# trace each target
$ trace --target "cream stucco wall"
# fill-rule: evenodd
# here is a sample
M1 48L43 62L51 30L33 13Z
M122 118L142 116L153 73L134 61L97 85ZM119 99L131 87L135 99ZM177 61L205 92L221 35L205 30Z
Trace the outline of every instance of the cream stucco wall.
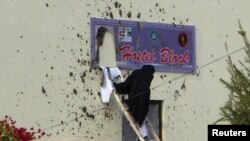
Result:
M227 54L224 43L228 43L228 52L234 51L244 46L242 39L238 34L238 18L249 35L250 29L250 22L248 13L250 5L249 0L184 0L128 0L124 1L106 0L0 0L0 118L10 114L17 122L18 126L41 128L54 137L72 137L83 140L92 140L121 141L121 113L114 99L108 106L101 104L98 94L99 88L100 74L98 70L91 69L89 64L90 38L90 27L89 23L90 17L103 17L110 18L110 12L115 19L125 19L192 25L196 25L196 48L197 74L178 77L184 75L175 73L156 73L151 87L167 82L171 82L152 90L152 99L164 100L163 111L163 141L202 141L207 140L207 125L211 124L220 118L219 109L227 99L228 90L220 83L219 78L229 79L225 58L204 67L200 67ZM234 60L243 59L244 51L242 50L233 55ZM115 2L122 5L116 9ZM131 11L131 19L126 15ZM184 83L186 89L180 89Z

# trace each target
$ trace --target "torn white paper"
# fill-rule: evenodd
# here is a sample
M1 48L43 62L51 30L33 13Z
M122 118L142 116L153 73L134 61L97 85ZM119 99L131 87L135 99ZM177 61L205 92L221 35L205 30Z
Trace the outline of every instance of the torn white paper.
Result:
M102 103L109 103L110 97L114 89L113 84L113 82L112 81L119 77L120 75L121 77L121 73L119 69L115 67L116 68L113 68L101 67L102 71L103 79L102 85L100 89L100 92Z

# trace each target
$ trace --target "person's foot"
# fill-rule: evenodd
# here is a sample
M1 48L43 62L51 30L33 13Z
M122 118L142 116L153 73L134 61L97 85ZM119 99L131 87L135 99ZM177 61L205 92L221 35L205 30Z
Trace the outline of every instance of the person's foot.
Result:
M146 141L151 141L148 136L145 136L143 139ZM137 137L136 141L140 141L139 137L138 139ZM153 140L152 139L152 141L153 141Z
M149 141L149 137L147 136L145 136L144 139L145 141Z

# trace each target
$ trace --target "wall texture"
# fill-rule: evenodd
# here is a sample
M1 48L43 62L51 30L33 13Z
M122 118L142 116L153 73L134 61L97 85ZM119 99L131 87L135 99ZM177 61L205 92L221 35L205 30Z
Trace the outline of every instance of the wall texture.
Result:
M250 22L248 13L250 5L248 0L227 1L217 0L206 0L202 1L194 0L125 0L49 0L0 0L0 6L0 119L6 115L12 116L17 122L18 126L39 128L55 137L76 137L82 140L96 140L117 141L121 140L121 112L114 100L108 105L102 105L98 95L100 84L100 71L90 68L89 58L90 44L90 27L89 23L90 17L97 17L146 21L192 25L196 25L196 50L197 74L186 75L174 73L156 73L153 82L152 87L166 82L166 84L152 90L152 99L159 100L164 100L163 109L163 141L202 141L207 139L207 125L211 124L220 118L219 109L227 99L229 91L220 83L219 78L229 79L225 57L208 65L205 65L227 54L225 47L225 41L228 45L228 53L232 52L244 46L242 39L238 34L238 18L249 35L250 29ZM244 51L241 50L232 55L235 61L243 58ZM122 73L127 74L127 70Z

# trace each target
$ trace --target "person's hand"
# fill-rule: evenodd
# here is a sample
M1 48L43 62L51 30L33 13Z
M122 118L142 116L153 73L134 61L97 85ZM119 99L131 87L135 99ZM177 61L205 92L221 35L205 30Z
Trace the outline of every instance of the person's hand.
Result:
M113 85L116 90L116 85L118 85L114 82L113 81Z

